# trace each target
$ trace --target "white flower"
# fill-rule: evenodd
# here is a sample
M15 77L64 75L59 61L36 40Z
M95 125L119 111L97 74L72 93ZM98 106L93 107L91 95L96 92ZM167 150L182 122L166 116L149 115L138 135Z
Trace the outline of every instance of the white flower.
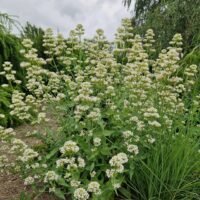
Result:
M30 185L34 183L34 178L30 176L26 178L25 177L24 184L25 185Z
M43 164L41 165L43 168L47 168L47 164Z
M69 159L65 158L66 159L60 159L56 161L56 166L57 168L62 167L67 163L69 162Z
M84 168L85 166L85 160L79 157L78 158L78 165L80 168Z
M146 140L150 143L152 144L157 140L154 138L150 137Z
M9 86L8 84L2 84L1 87L5 88Z
M25 149L22 156L19 156L19 160L23 161L21 162L26 162L35 158L39 156L39 154L35 151L32 149L28 148L26 149Z
M70 173L66 172L64 177L65 179L69 179L71 175Z
M121 165L129 161L128 160L128 159L126 154L124 153L120 153L112 157L110 161L109 162L111 166L116 166L116 167Z
M101 144L101 138L96 137L96 138L93 139L94 146L100 146Z
M71 179L70 184L71 186L75 188L76 188L80 185L80 181L72 180Z
M55 181L60 177L53 171L48 171L45 176L44 180L44 184L45 183L52 181Z
M23 46L27 48L31 48L33 44L33 42L29 39L24 39L22 42Z
M133 134L131 131L125 131L122 133L124 138L128 138L134 135Z
M91 177L93 178L96 174L95 170L94 172L93 170L90 174Z
M148 121L148 124L155 127L161 127L161 124L159 122L155 121Z
M122 164L127 163L128 162L128 158L126 154L124 153L118 153L117 155L120 159Z
M90 192L97 194L101 193L100 192L100 184L98 182L94 181L93 181L88 184L88 188L87 191Z
M35 169L40 167L39 163L35 163L30 166L34 169Z
M79 151L79 147L78 147L76 142L70 140L65 142L63 147L60 148L60 152L63 154L70 153L75 153Z
M74 193L74 198L78 200L85 200L89 199L89 195L87 191L83 188L77 188Z
M38 113L38 117L37 115L38 121L37 122L39 123L44 120L46 121L46 113L42 112ZM48 120L47 119L47 121L48 121Z
M119 173L123 173L124 169L124 167L121 163L120 165L116 166L115 171Z
M21 62L20 65L21 68L24 68L30 66L30 63L26 62Z
M5 117L5 115L4 114L0 114L0 119L6 118Z
M134 152L136 156L139 152L138 146L136 145L131 144L127 146L127 150L132 153L133 152Z
M114 189L117 189L121 187L120 183L114 183L113 186Z
M115 175L115 170L113 169L107 169L106 172L106 174L108 178L113 177L114 173Z

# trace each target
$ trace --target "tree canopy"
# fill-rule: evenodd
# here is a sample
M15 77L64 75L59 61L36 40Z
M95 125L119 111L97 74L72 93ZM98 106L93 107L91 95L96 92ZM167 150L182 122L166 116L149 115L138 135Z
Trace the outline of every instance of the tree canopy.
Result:
M200 41L200 1L198 0L136 0L134 7L134 13L133 20L136 27L136 32L142 33L149 28L153 28L158 38L158 46L161 46L161 48L165 48L172 37L176 33L181 33L183 37L185 43L184 47L186 52L194 48ZM129 0L124 0L124 5L129 8L133 1Z

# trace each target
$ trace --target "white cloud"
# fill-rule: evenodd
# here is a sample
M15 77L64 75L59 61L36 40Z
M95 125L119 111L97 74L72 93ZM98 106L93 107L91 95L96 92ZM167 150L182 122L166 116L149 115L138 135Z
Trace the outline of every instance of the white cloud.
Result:
M0 12L6 12L9 14L16 15L19 17L19 21L23 24L27 21L44 28L50 27L57 31L61 32L66 35L70 30L75 28L76 24L80 23L84 25L85 29L86 37L90 37L94 34L96 29L100 28L104 29L106 36L110 39L112 39L117 28L120 24L122 18L131 16L130 12L124 7L121 0L1 0L0 5Z

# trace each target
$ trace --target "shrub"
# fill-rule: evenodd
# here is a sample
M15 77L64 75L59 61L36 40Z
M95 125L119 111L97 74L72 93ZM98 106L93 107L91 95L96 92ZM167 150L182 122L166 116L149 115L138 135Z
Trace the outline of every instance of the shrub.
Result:
M44 41L45 53L48 59L39 59L31 41L27 39L23 41L24 48L21 52L25 58L21 65L25 69L26 77L26 87L30 94L29 98L32 105L26 105L28 96L18 93L12 93L20 98L20 105L27 109L21 111L13 102L11 107L18 118L26 116L31 120L29 108L34 110L38 117L46 118L40 111L44 105L54 101L54 112L60 113L60 128L58 132L50 133L45 136L38 133L32 137L39 137L43 143L41 148L31 147L16 138L2 137L4 141L11 142L12 147L9 153L18 155L14 167L21 174L25 181L25 185L42 186L62 199L69 195L74 199L82 200L87 199L113 199L119 190L127 181L127 177L134 177L138 163L144 168L143 164L149 159L157 146L167 143L171 136L181 133L187 133L191 126L195 128L198 124L197 118L192 118L199 110L199 96L197 90L197 82L198 70L196 65L182 67L179 63L182 56L181 52L182 38L180 34L176 34L170 43L170 47L161 51L157 59L155 58L153 45L155 41L153 30L148 30L144 38L132 34L132 28L130 20L124 19L116 35L113 51L111 45L105 38L103 31L99 29L93 40L83 40L82 36L84 32L82 25L78 25L66 40L60 35L54 37L50 28L45 32ZM6 129L1 128L1 135L6 136L5 132L10 132ZM162 151L158 153L158 158L162 157ZM178 171L173 173L179 175ZM46 66L51 66L48 70Z

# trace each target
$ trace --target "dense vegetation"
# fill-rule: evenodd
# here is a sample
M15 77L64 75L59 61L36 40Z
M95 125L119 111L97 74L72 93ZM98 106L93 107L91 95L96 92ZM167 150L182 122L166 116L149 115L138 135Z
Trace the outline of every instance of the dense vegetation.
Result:
M13 72L13 66L9 61L3 64L4 70L2 74L7 81L5 88L9 87L13 89L11 98L10 115L15 116L19 121L37 123L47 119L46 110L53 104L55 113L59 113L60 129L55 132L50 132L45 136L39 133L29 133L29 137L41 139L41 145L32 147L16 137L13 129L1 127L0 136L6 148L11 147L7 153L14 158L12 164L5 156L1 156L1 169L15 171L22 176L25 185L36 189L39 185L42 192L49 191L61 199L70 196L74 199L82 200L87 199L113 199L117 198L128 199L200 199L199 188L200 184L199 169L200 164L199 143L199 85L198 81L199 71L196 65L179 65L182 58L182 38L180 34L176 34L172 39L168 48L161 51L155 59L154 33L150 28L146 33L144 38L134 34L130 19L124 19L121 26L116 34L114 50L111 50L111 45L106 39L103 30L99 29L92 40L83 40L84 30L81 24L77 26L66 40L60 33L55 37L51 29L46 30L43 37L43 43L45 58L38 57L37 51L33 46L33 42L29 39L24 39L22 43L23 47L20 51L23 58L20 64L25 76L24 91L17 85L21 82Z
M9 126L18 124L22 122L14 116L9 115L10 110L11 100L12 93L14 89L19 89L26 92L26 88L24 84L25 83L24 70L20 67L20 63L23 59L23 57L20 53L20 51L23 47L22 42L23 38L30 38L34 43L34 47L38 50L38 54L40 57L44 57L42 42L44 32L42 29L28 23L22 28L19 23L14 16L10 16L4 13L0 13L0 82L1 86L0 87L0 111L3 117L0 121L0 125ZM5 73L4 67L6 67L4 63L8 61L12 63L12 70ZM21 33L21 37L17 36L12 33L12 28L17 28ZM17 83L11 84L13 80L13 74L16 78L21 80Z
M188 52L193 49L196 45L200 43L200 14L199 16L200 1L196 0L152 0L136 0L134 6L134 10L133 23L135 27L135 31L141 34L143 34L147 29L152 28L155 32L157 36L157 47L162 48L166 48L173 35L176 33L180 33L182 35L184 44L184 51ZM124 6L130 7L133 2L130 0L124 0Z
M24 181L25 187L37 191L37 196L44 192L52 193L60 199L95 200L115 199L148 200L152 199L169 200L200 200L200 98L199 65L200 61L198 0L192 4L185 0L180 4L179 0L169 1L140 0L136 2L134 19L123 19L121 25L116 32L114 41L109 42L101 29L97 30L95 36L91 39L84 39L84 27L79 24L70 34L68 38L64 38L61 34L55 35L51 29L44 30L28 23L20 29L20 36L15 36L11 31L13 26L19 27L18 22L12 17L6 14L0 14L0 148L6 151L6 155L0 155L0 173L18 173ZM36 145L31 145L25 142L25 138L17 137L15 131L15 126L25 123L38 124L49 120L47 113L53 108L53 114L57 119L59 128L55 131L49 130L46 135L39 132L28 132L26 137L41 141ZM132 0L124 0L125 5L130 6ZM29 195L22 194L22 199L29 199Z

